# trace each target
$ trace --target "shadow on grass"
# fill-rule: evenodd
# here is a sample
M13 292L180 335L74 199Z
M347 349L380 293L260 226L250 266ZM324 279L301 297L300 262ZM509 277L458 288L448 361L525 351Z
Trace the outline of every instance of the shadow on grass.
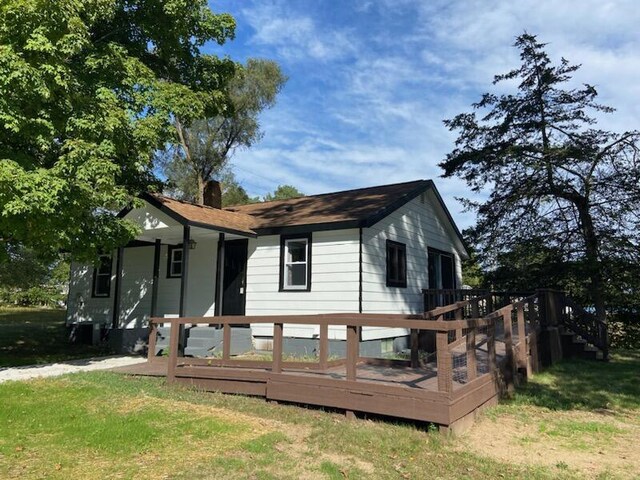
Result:
M57 362L72 359L102 355L110 352L104 347L69 343L67 329L65 325L65 311L60 309L22 308L6 308L0 308L0 367L8 367Z
M605 411L619 409L640 409L640 351L620 351L611 355L611 361L605 362L573 359L561 362L537 375L518 392L510 404L533 405L543 407L553 410L588 410Z

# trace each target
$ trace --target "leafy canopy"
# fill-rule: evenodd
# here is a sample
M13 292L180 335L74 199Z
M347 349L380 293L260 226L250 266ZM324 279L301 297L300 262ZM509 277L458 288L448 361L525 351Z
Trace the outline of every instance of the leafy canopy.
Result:
M509 258L508 253L538 245L562 260L580 263L583 272L582 281L601 318L604 314L605 282L603 264L614 259L639 264L640 218L637 206L640 199L640 158L638 154L639 133L634 130L622 133L616 133L597 128L597 118L614 111L596 102L597 92L591 84L571 88L572 75L580 68L564 59L555 65L545 51L545 44L539 42L534 35L524 34L517 38L514 46L520 50L521 66L503 75L496 75L494 82L518 81L516 92L505 94L486 93L474 107L475 112L460 114L444 123L450 130L458 132L455 148L441 164L445 177L459 176L476 192L488 190L490 194L485 201L466 203L479 214L473 235L486 265L494 265L501 258Z
M200 48L208 41L223 43L234 36L235 20L228 14L213 14L204 0L5 0L0 5L0 252L6 253L9 244L21 244L38 252L65 250L79 257L94 258L97 251L123 244L134 235L133 226L113 214L128 203L133 195L154 185L151 160L154 152L172 138L171 119L178 117L186 121L217 115L227 104L223 88L235 69L234 62L201 53Z

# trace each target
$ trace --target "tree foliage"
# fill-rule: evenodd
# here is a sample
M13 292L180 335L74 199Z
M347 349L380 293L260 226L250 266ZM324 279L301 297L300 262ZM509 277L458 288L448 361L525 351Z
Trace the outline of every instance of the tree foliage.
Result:
M12 245L7 248L7 257L0 265L0 303L26 305L57 305L65 300L65 289L69 276L69 263L66 255L58 255L53 258L40 256L32 250L19 245Z
M261 139L263 135L259 121L259 114L265 109L275 105L277 95L285 84L286 78L277 63L262 59L248 59L246 66L237 65L234 77L230 81L225 92L228 97L228 108L214 116L202 119L191 120L176 116L174 121L176 133L176 143L168 148L161 157L163 169L169 183L182 199L203 203L204 184L211 179L218 178L237 149L250 147Z
M228 14L213 14L205 0L5 0L0 6L0 250L6 255L10 244L21 244L40 252L65 250L79 257L92 258L100 250L124 243L134 235L133 226L114 215L137 193L153 186L152 153L173 137L171 120L178 117L184 121L216 115L227 105L224 86L235 70L234 62L201 53L201 47L208 41L223 43L234 36L235 20Z
M299 191L295 186L284 184L285 185L280 185L271 193L266 194L264 197L264 201L269 201L284 200L304 196L305 194Z
M444 123L450 130L458 132L455 148L441 164L445 177L459 176L476 192L490 189L489 197L483 202L466 202L479 214L474 237L482 252L486 265L495 265L500 256L511 252L517 256L519 247L543 246L545 255L552 253L544 262L561 260L581 265L583 283L598 316L604 320L606 287L605 264L615 261L639 264L640 218L637 206L640 199L640 157L638 153L639 132L615 133L597 128L595 115L601 117L614 110L596 102L597 90L591 85L570 88L572 75L580 68L564 59L555 65L545 51L545 45L528 33L517 38L514 46L520 50L521 66L505 74L496 76L494 82L518 82L516 91L508 94L485 93L473 106L476 112L460 114Z

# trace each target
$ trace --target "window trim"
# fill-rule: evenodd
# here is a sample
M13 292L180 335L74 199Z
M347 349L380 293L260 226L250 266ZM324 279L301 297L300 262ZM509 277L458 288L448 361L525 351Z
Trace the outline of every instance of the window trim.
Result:
M184 270L184 257L181 263L181 273L178 275L172 274L171 267L174 262L172 261L173 257L173 253L177 250L182 251L183 248L181 244L177 245L169 245L168 248L167 263L166 278L181 278Z
M101 266L94 266L92 283L91 296L93 298L109 298L111 295L111 289L113 265L113 256L111 255L104 254L99 256L101 263L103 258L109 258L109 270L108 274L99 274L98 270ZM108 284L108 293L104 294L100 294L96 293L97 281L99 275L108 276L109 281Z
M280 255L279 278L279 292L307 292L311 291L312 252L312 233L281 235L280 238ZM307 267L306 275L306 287L302 288L298 288L286 286L284 282L285 276L285 249L286 243L291 240L307 240L307 259L306 263Z
M388 287L407 288L407 265L406 244L387 239L386 242L386 286ZM403 271L404 275L402 279L390 279L390 273L391 268L390 259L391 249L397 249L403 251L404 255L404 266Z

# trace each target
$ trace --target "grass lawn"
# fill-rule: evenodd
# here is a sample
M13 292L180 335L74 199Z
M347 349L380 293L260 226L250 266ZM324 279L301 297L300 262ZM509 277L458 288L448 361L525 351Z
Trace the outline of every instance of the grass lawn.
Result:
M57 309L6 307L0 307L0 367L47 363L76 358L83 358L108 353L104 348L85 345L70 345L67 340L67 331L65 327L65 310Z
M618 353L609 364L577 361L562 363L535 378L510 401L489 411L466 437L444 438L437 433L412 424L362 420L348 422L342 415L288 405L274 405L255 398L208 393L166 386L162 379L128 377L104 371L0 385L0 478L141 478L202 479L235 478L277 479L440 478L571 478L636 478L640 470L637 447L640 443L640 355Z

